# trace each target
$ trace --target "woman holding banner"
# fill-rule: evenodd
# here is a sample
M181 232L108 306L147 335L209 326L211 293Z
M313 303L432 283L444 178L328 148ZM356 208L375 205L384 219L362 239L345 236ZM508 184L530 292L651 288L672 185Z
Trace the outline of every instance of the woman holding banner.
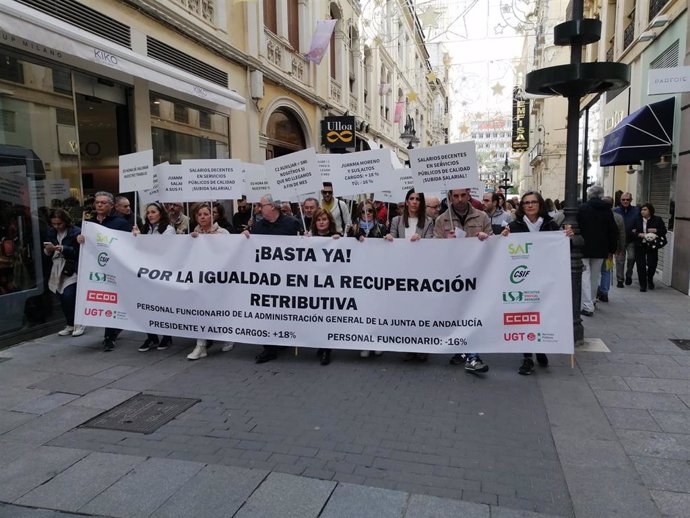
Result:
M425 198L423 193L416 193L414 189L410 189L407 193L405 199L405 203L402 216L395 216L391 223L390 231L385 237L386 241L391 241L396 238L403 238L414 242L424 238L433 238L434 222L430 217L426 216ZM403 359L407 362L415 360L422 362L427 361L428 357L428 353L416 353L410 352L405 354Z
M192 238L196 238L201 234L230 234L227 230L218 225L218 223L213 221L212 209L209 203L203 202L196 204L192 209L193 219L196 221L197 225L191 233ZM186 358L190 360L197 360L207 356L207 349L211 344L205 339L197 339L195 349ZM222 347L222 352L227 352L233 349L235 343L231 342L225 342Z
M330 237L337 239L341 237L341 234L336 231L336 223L331 212L320 208L317 208L313 213L309 236ZM316 351L321 365L329 365L331 358L331 349L321 348Z
M141 234L150 235L175 235L176 231L174 226L170 222L169 215L161 203L153 202L146 205L146 213L145 222L140 230L136 225L132 228L132 234L136 236ZM165 350L171 345L172 341L171 336L163 336L159 343L159 338L157 334L148 333L147 338L138 349L139 352L148 352L152 346L156 345L158 350Z
M354 222L347 231L347 236L357 238L361 243L366 238L383 238L386 234L386 228L375 220L376 210L374 204L371 200L366 200L359 203L356 208ZM359 353L362 358L366 358L370 356L371 351L364 350ZM375 356L380 356L383 351L374 351Z
M530 191L523 195L516 211L515 219L502 231L501 235L507 236L512 232L516 232L521 233L525 232L558 231L560 226L549 216L547 206L541 194L535 191ZM522 364L517 372L522 375L530 375L534 369L534 362L532 358L532 353L524 353ZM548 357L543 353L537 353L536 358L540 366L544 367L548 367ZM572 237L573 233L568 224L565 230L566 237Z

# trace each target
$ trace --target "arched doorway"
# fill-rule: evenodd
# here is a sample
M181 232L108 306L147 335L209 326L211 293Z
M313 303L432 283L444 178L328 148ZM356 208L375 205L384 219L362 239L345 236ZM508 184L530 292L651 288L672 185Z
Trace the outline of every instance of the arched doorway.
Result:
M306 148L306 139L300 123L298 119L289 109L283 108L277 108L270 116L267 124L266 133L267 138L266 159L270 159L288 154Z

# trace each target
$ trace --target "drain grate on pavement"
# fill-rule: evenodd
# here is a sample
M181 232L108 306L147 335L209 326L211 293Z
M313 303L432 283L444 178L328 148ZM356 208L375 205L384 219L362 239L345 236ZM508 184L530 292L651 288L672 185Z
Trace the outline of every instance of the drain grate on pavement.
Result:
M105 429L150 434L188 409L201 400L196 399L139 394L115 407L84 423L79 427Z
M690 339L668 339L673 343L679 348L683 350L690 351Z

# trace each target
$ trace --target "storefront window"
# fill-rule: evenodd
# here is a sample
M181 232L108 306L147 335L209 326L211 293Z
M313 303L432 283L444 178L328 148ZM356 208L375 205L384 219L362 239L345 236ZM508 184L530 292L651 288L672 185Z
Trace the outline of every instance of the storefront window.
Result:
M152 137L154 156L154 162L159 163L165 162L178 163L187 159L206 159L229 158L229 120L227 116L152 93L150 98L151 112Z

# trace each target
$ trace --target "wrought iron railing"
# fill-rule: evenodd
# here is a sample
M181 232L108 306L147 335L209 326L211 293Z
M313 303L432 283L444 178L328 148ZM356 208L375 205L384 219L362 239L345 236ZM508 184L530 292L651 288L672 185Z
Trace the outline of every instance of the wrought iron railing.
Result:
M614 60L614 49L612 45L606 52L606 61L609 62L613 62Z
M542 142L537 142L537 144L529 151L528 156L530 165L534 165L538 162L542 160L543 150L543 146Z
M633 18L625 28L623 36L623 46L625 50L633 43L635 35L635 21Z
M651 22L670 0L650 0L649 11L649 19Z

